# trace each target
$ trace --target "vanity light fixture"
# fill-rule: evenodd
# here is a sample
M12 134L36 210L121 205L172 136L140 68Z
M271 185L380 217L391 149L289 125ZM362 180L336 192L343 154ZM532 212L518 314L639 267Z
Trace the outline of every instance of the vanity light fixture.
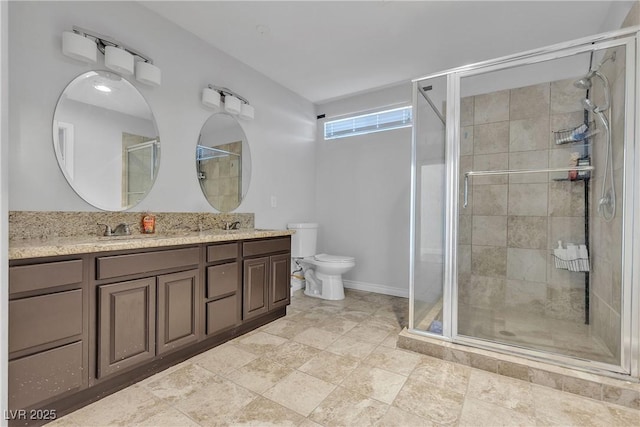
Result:
M225 111L233 115L236 115L240 113L241 109L241 103L240 99L236 97L231 95L226 95L224 101L225 107Z
M161 85L161 71L149 57L107 36L73 26L73 31L63 31L62 44L62 50L65 55L84 62L97 63L97 50L103 53L105 57L105 66L112 70L125 75L131 75L135 73L136 78L140 83L156 86Z
M248 104L243 103L241 107L241 110L239 114L239 117L246 120L253 120L254 116L254 107Z
M207 106L207 107L215 109L219 109L221 101L221 96L219 92L208 87L203 89L202 94L202 101L203 105Z
M97 52L95 43L91 40L73 31L64 31L62 37L62 50L65 55L80 61L91 63L97 63Z
M120 48L113 46L106 46L105 49L104 56L105 66L109 69L125 75L132 75L134 71L134 58L132 54Z
M241 119L250 120L254 119L254 107L250 105L247 99L226 88L212 85L208 85L202 92L202 104L210 108L216 109L216 110L221 108L221 103L224 103L224 110L230 114L239 116Z

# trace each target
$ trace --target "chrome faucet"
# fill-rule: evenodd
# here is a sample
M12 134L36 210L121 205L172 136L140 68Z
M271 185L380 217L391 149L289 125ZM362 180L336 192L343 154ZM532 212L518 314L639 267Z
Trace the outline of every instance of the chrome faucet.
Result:
M240 221L235 221L231 222L225 222L225 230L235 230L239 229Z
M114 230L107 224L96 223L105 227L104 236L122 236L131 235L130 225L125 223L121 223L116 226Z

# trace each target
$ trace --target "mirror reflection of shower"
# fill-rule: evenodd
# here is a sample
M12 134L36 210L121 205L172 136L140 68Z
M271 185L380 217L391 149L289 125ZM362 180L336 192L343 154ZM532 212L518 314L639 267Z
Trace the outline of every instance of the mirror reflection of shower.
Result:
M605 169L602 182L600 197L598 200L598 212L607 222L612 220L615 216L616 212L616 196L614 184L614 179L611 129L608 117L611 117L611 112L610 97L611 93L608 78L598 70L609 60L615 61L616 53L614 50L612 54L605 56L595 68L587 73L584 77L574 82L574 86L587 91L587 97L581 101L585 110L595 115L601 123L605 130L606 140L606 144L605 148L606 152ZM593 85L593 77L597 77L602 81L604 94L604 104L600 106L596 105L589 97L589 92Z

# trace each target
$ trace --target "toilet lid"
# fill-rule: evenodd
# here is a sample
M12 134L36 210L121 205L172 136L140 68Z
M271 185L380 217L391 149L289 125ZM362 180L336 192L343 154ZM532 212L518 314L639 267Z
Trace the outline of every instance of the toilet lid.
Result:
M318 254L314 256L315 260L323 262L350 262L354 261L354 257L342 256L334 255L322 254Z

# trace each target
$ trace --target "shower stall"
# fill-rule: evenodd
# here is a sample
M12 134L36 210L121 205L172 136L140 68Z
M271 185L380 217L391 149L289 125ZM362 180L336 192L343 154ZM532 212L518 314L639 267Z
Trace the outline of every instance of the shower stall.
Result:
M638 138L638 26L441 72L413 81L414 126L412 156L410 332L457 343L607 374L639 376L640 302L640 200Z

